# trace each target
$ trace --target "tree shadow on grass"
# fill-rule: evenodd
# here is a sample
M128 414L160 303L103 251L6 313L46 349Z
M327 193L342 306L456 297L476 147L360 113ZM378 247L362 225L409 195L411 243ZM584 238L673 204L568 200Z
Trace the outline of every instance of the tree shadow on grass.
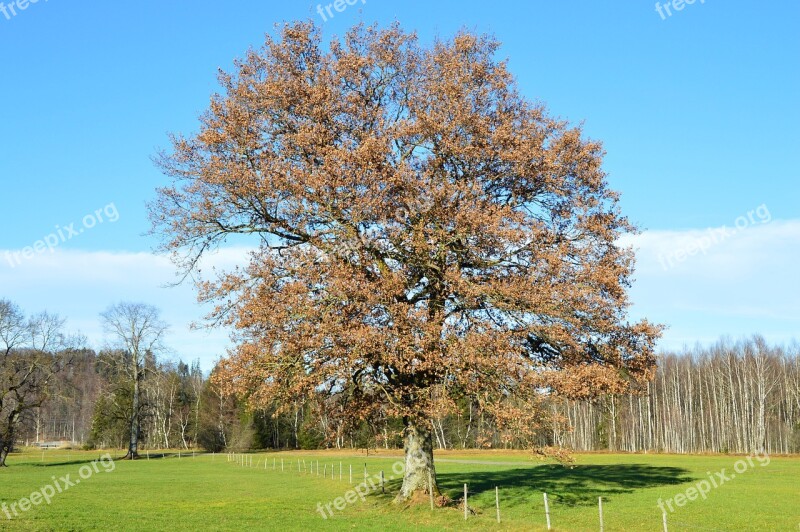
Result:
M97 460L96 458L75 458L73 459L56 460L47 462L33 461L21 461L10 464L12 466L41 467L45 468L50 467L85 464Z
M97 458L88 456L65 459L60 461L56 460L43 462L37 461L28 462L25 464L37 467L62 466L89 463L95 461L103 461L108 453L98 454ZM175 459L182 460L194 458L190 452L185 452L179 453L176 451L159 452L161 451L148 454L144 453L139 454L135 461L141 461ZM116 455L111 455L112 461L128 461L125 457L124 451ZM201 453L196 456L202 456Z
M104 461L99 457L93 457L91 458L87 457L85 458L81 458L67 459L59 461L43 462L23 462L18 465L25 465L33 467L50 467L74 465L80 465L95 462Z
M54 459L50 461L35 461L35 458L28 462L20 462L20 465L27 465L33 467L50 467L87 464L87 463L108 461L106 457L106 453L99 454L96 456L91 456L84 453L83 456L77 456L73 458L65 458L60 460ZM158 453L160 454L150 456L150 459L160 459L173 457L170 453ZM123 460L124 454L120 454L117 456L111 455L111 461L119 461ZM145 461L148 459L142 454L136 461ZM177 453L173 456L177 458Z
M596 505L598 496L610 501L614 495L631 493L635 490L660 486L681 484L692 480L688 470L676 467L665 467L642 464L595 465L578 465L570 467L554 464L525 468L504 469L493 471L475 471L437 474L437 481L441 490L454 498L459 498L463 492L463 485L467 483L469 494L478 496L484 492L494 492L495 485L501 489L503 506L529 505L534 496L538 499L542 497L541 493L546 492L550 501L569 506L583 506Z

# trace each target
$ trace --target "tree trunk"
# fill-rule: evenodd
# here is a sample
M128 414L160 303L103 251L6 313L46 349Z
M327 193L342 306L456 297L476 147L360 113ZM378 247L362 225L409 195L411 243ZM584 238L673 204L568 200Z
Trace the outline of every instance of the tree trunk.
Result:
M6 463L6 459L9 453L12 449L13 443L13 437L10 439L6 439L0 440L0 467L7 467Z
M0 467L7 467L6 460L8 455L13 449L15 441L15 430L16 424L19 418L19 414L17 410L13 410L9 415L5 422L6 424L5 428L0 430Z
M123 459L135 460L139 457L138 452L138 448L139 420L140 384L140 373L137 367L134 382L134 391L132 403L132 411L129 447L128 452Z
M395 499L395 503L404 502L427 502L430 493L429 478L431 479L433 493L435 497L440 496L433 459L433 451L432 428L429 422L418 422L414 420L404 419L405 430L404 435L405 467L403 481L400 492Z

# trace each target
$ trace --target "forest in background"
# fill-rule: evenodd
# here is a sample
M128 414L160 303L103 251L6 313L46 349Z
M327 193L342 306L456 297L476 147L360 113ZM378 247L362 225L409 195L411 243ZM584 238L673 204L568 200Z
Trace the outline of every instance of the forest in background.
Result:
M574 401L552 397L548 400L558 422L537 428L534 442L526 434L498 430L481 409L480 399L463 397L456 413L433 418L436 449L517 448L561 446L578 451L645 451L683 453L716 452L745 453L759 448L771 453L800 453L800 358L797 347L768 346L760 336L738 342L722 341L711 347L660 355L654 381L634 394L604 396L594 401ZM274 405L251 413L240 400L221 395L211 379L200 370L199 362L160 360L148 352L142 387L140 444L142 449L201 448L209 450L353 448L402 448L402 421L388 417L359 420L331 416L337 405L312 404ZM69 359L59 366L46 389L44 403L23 413L16 435L17 444L60 441L87 448L124 448L129 437L132 386L125 372L126 352L79 349L47 355Z

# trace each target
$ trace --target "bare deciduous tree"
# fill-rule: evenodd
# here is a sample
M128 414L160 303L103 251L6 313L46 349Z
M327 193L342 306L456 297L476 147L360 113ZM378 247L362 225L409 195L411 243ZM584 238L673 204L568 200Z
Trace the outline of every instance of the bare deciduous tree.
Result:
M120 348L126 351L129 363L127 369L128 377L133 389L133 398L130 416L130 436L128 450L125 459L138 459L138 442L141 425L140 412L140 395L145 372L145 357L149 354L155 354L162 346L162 338L168 327L160 318L160 313L154 306L138 303L123 302L111 306L100 315L105 331L113 337Z
M16 305L6 300L0 300L0 466L5 466L7 457L14 447L18 426L24 416L40 408L48 398L49 384L54 377L70 360L70 352L84 342L82 338L76 336L70 337L63 332L64 320L55 315L42 313L27 319Z

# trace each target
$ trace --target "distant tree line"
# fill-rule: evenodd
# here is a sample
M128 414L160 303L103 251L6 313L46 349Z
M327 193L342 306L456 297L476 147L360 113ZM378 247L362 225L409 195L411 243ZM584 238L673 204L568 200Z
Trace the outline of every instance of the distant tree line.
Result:
M547 399L555 420L531 430L498 429L476 396L442 408L443 414L432 419L436 449L562 447L578 451L743 452L762 449L771 453L800 453L800 349L769 346L760 336L738 342L723 341L711 347L660 355L654 380L632 394L602 396L594 401L574 401L553 396ZM8 451L12 440L18 444L62 440L93 448L125 448L129 446L134 387L131 377L131 353L123 349L96 351L79 347L82 339L64 334L62 319L45 313L27 318L12 303L0 300L0 372L1 442ZM216 367L209 376L202 372L199 363L167 360L148 350L142 360L138 410L140 449L201 448L211 450L353 448L402 448L402 421L379 413L363 420L336 414L338 405L321 404L332 399L320 395L316 402L274 404L251 412L242 399L223 395L214 378Z
M677 453L720 452L746 453L756 449L772 453L800 453L800 357L797 345L788 348L770 347L759 337L737 343L723 341L712 347L660 355L655 378L640 395L607 396L595 402L554 401L553 406L572 429L555 430L552 436L554 443L580 450L656 451Z

